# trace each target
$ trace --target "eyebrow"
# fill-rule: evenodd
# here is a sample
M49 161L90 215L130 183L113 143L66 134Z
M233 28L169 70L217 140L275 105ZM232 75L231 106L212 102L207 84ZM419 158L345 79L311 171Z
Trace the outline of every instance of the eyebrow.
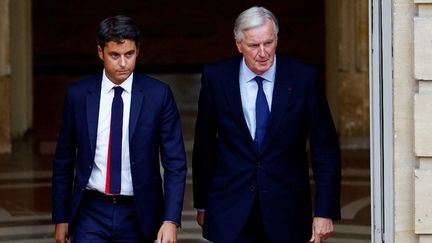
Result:
M270 42L274 42L275 40L274 38L272 39L265 40L261 42L257 42L251 41L253 42L246 42L246 41L244 42L248 45L258 45L262 43L263 44Z
M137 51L133 49L130 50L123 53L125 54L129 54L134 53ZM116 51L111 51L107 53L110 54L119 54L120 56L120 53Z

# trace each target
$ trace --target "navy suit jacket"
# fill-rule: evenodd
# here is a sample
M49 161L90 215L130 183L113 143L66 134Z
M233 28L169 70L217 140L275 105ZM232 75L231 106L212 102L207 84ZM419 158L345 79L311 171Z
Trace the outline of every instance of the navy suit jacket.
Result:
M276 74L269 125L260 152L255 148L243 114L239 84L240 57L204 66L203 71L193 155L193 174L194 206L199 209L205 209L203 236L211 241L224 243L233 242L242 229L257 195L260 202L264 225L271 242L306 242L311 238L312 216L340 219L340 154L337 136L326 99L320 85L316 68L277 54ZM314 208L312 207L309 177L309 169L306 148L309 141L316 192Z
M135 203L142 232L147 239L154 240L163 220L168 220L180 223L181 213L183 202L186 172L186 162L179 114L169 86L155 79L135 73L132 86L129 126L130 161ZM81 201L93 167L97 134L102 74L73 83L68 87L64 105L63 117L53 167L53 183L52 194L53 210L52 215L54 223L68 222L72 233ZM160 172L159 155L164 171L163 184Z

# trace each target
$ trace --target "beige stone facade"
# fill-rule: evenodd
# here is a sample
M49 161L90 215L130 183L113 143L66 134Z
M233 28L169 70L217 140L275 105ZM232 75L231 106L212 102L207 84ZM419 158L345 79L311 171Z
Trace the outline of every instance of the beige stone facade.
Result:
M400 0L393 2L393 88L394 112L393 116L394 122L394 174L395 236L395 242L432 242L432 150L432 55L432 0Z
M414 169L414 185L415 189L414 206L415 234L417 234L420 242L432 242L432 207L430 206L432 201L432 102L432 57L432 1L421 0L417 0L413 2L417 11L412 18L414 23L412 29L414 40L413 44L414 66L414 80L416 92L414 96L414 151L415 157L411 160L416 161Z

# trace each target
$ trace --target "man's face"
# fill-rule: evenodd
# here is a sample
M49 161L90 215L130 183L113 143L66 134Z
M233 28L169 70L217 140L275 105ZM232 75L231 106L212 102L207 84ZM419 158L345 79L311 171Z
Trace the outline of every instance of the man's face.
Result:
M243 31L243 40L236 40L236 44L239 51L244 56L246 64L250 70L257 74L262 74L268 70L273 65L276 47L277 45L277 36L274 32L273 25L271 20L267 19L264 25L253 28Z
M136 64L136 60L139 51L134 41L126 39L119 43L112 41L107 42L104 48L98 46L98 53L99 57L103 62L105 70L106 76L114 83L118 85L125 81L131 74L134 70Z

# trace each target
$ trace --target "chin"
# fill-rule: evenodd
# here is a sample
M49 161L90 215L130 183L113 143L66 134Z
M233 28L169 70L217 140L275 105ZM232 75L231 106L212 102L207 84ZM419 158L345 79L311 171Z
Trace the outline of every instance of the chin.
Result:
M270 69L270 66L266 66L264 67L260 67L257 69L260 73L264 73Z

